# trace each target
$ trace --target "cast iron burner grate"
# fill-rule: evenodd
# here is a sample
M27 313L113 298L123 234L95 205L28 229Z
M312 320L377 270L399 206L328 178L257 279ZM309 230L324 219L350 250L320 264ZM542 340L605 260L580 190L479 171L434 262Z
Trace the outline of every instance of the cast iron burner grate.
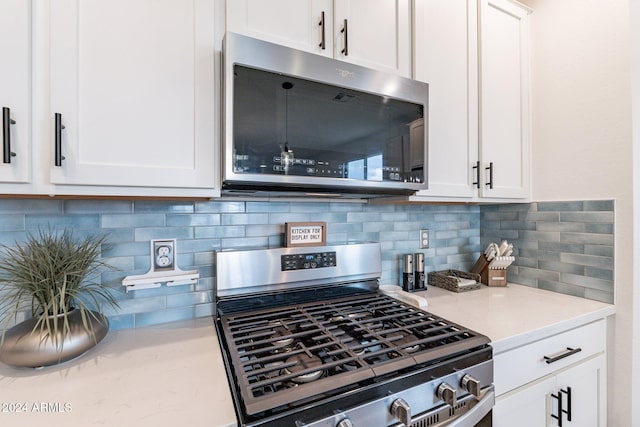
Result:
M369 292L369 294L249 312L221 315L220 322L237 386L247 413L254 414L340 390L358 383L411 367L438 362L487 343L487 338L470 330L384 295Z

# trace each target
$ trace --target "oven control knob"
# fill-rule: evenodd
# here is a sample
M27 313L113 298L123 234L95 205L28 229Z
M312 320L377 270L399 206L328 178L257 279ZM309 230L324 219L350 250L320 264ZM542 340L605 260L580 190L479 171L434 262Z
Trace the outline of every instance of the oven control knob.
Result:
M398 398L392 402L390 409L391 414L395 417L399 419L405 426L409 426L411 423L411 411L410 406L403 398Z
M482 393L481 390L481 384L479 380L468 374L467 374L462 377L461 382L461 387L479 399Z
M446 383L441 383L438 387L436 391L436 396L452 407L456 406L456 391L453 387Z
M335 426L338 427L353 427L353 423L351 422L349 418L344 418Z

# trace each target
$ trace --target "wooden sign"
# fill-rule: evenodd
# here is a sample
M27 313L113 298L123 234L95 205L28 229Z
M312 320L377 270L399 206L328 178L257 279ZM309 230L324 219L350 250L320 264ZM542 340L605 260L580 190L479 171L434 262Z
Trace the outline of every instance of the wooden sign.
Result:
M292 222L288 223L285 223L285 246L288 247L316 246L322 246L326 244L326 222Z

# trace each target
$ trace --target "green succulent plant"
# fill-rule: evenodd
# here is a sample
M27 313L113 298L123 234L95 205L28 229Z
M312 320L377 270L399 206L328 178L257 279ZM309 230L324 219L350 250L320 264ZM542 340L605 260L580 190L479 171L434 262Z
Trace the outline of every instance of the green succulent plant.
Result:
M29 233L25 242L14 246L0 245L0 314L1 344L9 324L17 319L18 312L31 305L31 315L39 318L31 333L39 333L43 340L52 339L56 347L61 349L70 328L67 316L74 309L80 312L84 329L93 335L93 322L100 322L103 317L103 304L118 308L117 302L106 286L89 279L99 277L100 271L112 267L101 259L101 248L105 240L105 236L91 236L80 239L74 238L72 231L65 229L61 232L49 228L34 235Z

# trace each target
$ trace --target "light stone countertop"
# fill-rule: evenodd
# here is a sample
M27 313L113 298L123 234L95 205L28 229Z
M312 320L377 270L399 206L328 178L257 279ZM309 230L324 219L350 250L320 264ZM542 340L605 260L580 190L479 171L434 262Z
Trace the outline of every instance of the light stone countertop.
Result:
M36 370L16 369L0 364L0 426L30 427L44 423L69 427L132 425L139 427L188 426L235 426L236 419L219 345L212 319L205 318L136 329L113 331L96 347L77 359L58 366ZM455 293L434 287L417 294L428 298L427 311L489 336L496 353L611 315L615 312L614 306L518 285L510 285L505 288L483 288L465 293Z
M73 427L100 426L135 426L139 427L188 426L236 426L236 419L222 358L212 318L199 319L136 329L111 331L104 340L81 357L57 366L38 369L16 369L0 363L0 426L29 427L41 425Z
M479 289L457 293L433 286L428 286L428 291L414 293L427 298L429 305L424 310L488 336L496 354L549 336L615 314L615 305L566 295L521 285L509 284L505 287L491 287L483 286Z

